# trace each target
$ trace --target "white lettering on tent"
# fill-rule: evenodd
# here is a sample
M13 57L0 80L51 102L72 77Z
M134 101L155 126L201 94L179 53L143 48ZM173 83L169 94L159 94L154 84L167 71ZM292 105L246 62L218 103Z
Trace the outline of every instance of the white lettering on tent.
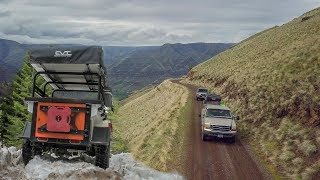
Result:
M54 57L71 57L72 56L71 51L63 51L65 52L59 51L55 51L55 53Z

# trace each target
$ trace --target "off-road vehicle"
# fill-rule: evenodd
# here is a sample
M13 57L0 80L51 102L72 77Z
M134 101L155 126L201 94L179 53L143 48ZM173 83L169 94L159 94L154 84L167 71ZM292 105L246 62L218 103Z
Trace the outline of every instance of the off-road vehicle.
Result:
M231 112L230 113L230 109L224 106L208 104L206 105L205 105L200 116L201 118L202 141L206 141L209 136L228 139L230 143L231 142L234 144L237 131L236 128L236 120L240 120L238 116L233 116Z
M201 100L205 100L208 94L208 89L202 88L198 88L196 92L196 99L197 101Z
M206 99L203 101L204 105L208 104L219 105L220 105L222 100L221 96L220 96L216 94L211 94L207 95Z
M46 152L63 155L67 154L86 153L95 158L95 165L104 168L108 168L109 164L112 125L107 116L112 107L112 95L106 80L106 70L103 63L103 52L101 47L82 47L34 49L30 53L30 63L35 71L33 78L32 97L26 98L26 103L28 107L28 111L32 113L32 117L31 122L27 122L21 136L23 143L22 154L25 165L36 155L41 155Z

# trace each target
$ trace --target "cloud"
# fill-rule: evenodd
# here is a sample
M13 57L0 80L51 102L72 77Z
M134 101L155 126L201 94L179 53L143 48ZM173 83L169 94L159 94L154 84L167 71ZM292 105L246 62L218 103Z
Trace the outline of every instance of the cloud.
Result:
M0 18L2 18L10 16L12 12L6 8L0 8ZM0 4L1 6L2 1L5 2L2 0L0 0Z
M177 1L163 0L154 1L146 0L128 0L124 1L104 0L58 0L54 1L32 0L14 0L8 1L0 0L0 37L17 41L23 43L65 43L88 44L111 45L160 45L165 43L184 42L237 42L255 33L272 26L284 23L320 5L320 2L316 0L287 0L281 1L271 0L267 1L247 0L230 0L226 1L218 0L201 0L197 1L189 0L175 0Z

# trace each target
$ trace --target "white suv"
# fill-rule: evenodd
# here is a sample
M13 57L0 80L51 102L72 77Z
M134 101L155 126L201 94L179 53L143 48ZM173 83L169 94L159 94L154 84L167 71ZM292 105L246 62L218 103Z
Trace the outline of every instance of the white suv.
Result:
M201 100L205 100L208 94L208 89L202 88L198 88L196 94L196 99L197 101Z

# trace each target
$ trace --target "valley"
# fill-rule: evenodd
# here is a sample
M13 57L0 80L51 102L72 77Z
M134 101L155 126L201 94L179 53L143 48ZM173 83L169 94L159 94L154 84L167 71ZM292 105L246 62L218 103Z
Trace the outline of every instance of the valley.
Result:
M8 148L0 143L0 171L9 177L15 170L19 170L16 178L32 179L31 176L53 178L90 178L131 179L258 179L319 179L320 173L320 59L320 8L316 8L282 25L271 27L236 44L222 43L213 43L165 44L161 46L118 47L114 46L103 47L109 82L115 95L114 112L107 114L113 124L111 149L112 155L110 168L106 170L99 169L88 163L71 161L71 168L56 174L43 167L47 174L38 174L31 168L33 175L26 173L27 166L22 166L20 143L16 138L22 130L23 124L32 118L24 104L24 98L30 95L32 69L27 57L22 61L28 48L33 47L44 47L49 45L27 45L0 39L0 57L1 87L0 96L9 97L0 107L0 134L6 144L17 146ZM221 95L223 104L238 116L236 142L232 144L216 138L206 141L201 140L201 127L199 115L204 102L194 100L197 87L207 88L211 92ZM57 160L50 162L37 156L31 161L34 165L40 162L56 168L65 162ZM85 167L82 171L76 172L77 167Z

